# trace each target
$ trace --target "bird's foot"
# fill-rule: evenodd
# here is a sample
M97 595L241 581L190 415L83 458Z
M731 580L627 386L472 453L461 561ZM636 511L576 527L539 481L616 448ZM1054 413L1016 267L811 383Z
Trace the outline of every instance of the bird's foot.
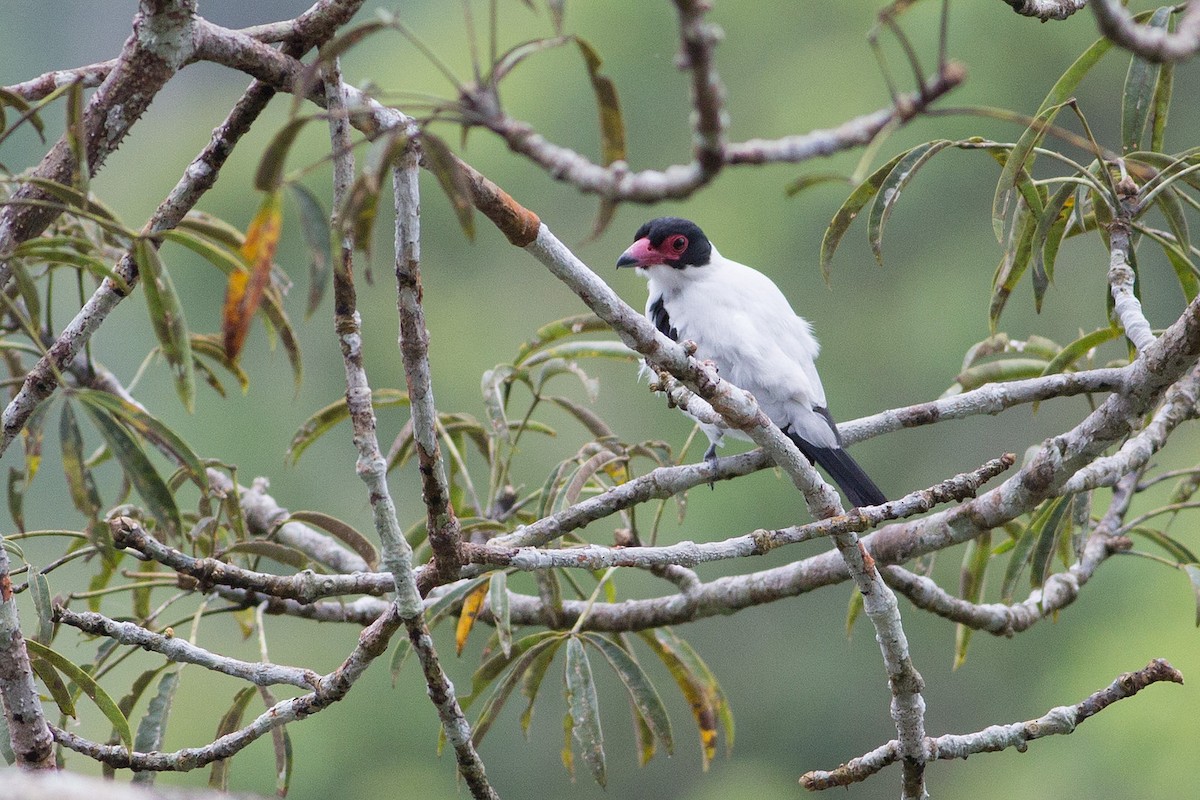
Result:
M717 453L717 447L715 443L709 446L704 455L704 460L711 469L716 469ZM715 490L715 479L711 479L708 483L710 490Z

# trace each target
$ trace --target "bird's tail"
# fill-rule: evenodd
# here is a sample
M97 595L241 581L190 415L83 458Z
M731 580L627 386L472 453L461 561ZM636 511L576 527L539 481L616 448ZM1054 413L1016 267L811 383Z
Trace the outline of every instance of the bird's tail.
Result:
M805 456L823 468L846 495L852 506L871 506L887 503L887 498L856 461L841 447L828 448L816 446L804 440L789 430L785 432L793 441Z

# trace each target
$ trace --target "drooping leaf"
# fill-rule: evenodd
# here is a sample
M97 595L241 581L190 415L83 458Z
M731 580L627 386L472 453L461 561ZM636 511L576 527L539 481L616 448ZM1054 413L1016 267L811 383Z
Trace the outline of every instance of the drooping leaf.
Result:
M166 733L166 729L174 698L180 680L180 666L165 671L159 681L157 692L149 702L147 710L138 726L133 746L138 752L153 752L161 749ZM151 772L134 773L133 783L151 783L155 773Z
M152 325L163 353L172 370L177 393L190 414L194 409L195 389L195 378L191 345L182 305L169 275L159 256L157 248L148 239L138 239L134 248L135 260L141 277Z
M904 151L897 155L880 167L854 189L835 214L823 235L820 250L820 268L826 283L830 282L832 257L850 225L866 205L876 196L887 177L908 151Z
M1070 497L1059 497L1048 501L1037 515L1031 525L1034 541L1034 545L1030 563L1030 582L1033 589L1042 587L1052 568L1052 558L1063 530L1063 524L1067 517L1066 513L1070 506Z
M703 769L707 770L716 752L717 726L717 700L702 678L689 668L677 651L668 644L669 639L659 636L659 631L649 632L639 632L640 636L665 665L691 708L700 736Z
M1200 564L1190 564L1182 566L1186 573L1192 586L1195 597L1196 607L1196 626L1200 628Z
M544 657L551 660L565 639L563 633L546 631L544 636L534 645L522 650L519 642L514 643L512 665L503 679L495 687L480 713L473 728L472 740L477 746L490 729L513 690Z
M348 523L324 513L316 511L295 511L290 514L286 521L300 522L317 527L325 531L346 545L363 559L371 570L377 569L379 562L379 552L372 542Z
M242 251L243 260L252 266L249 272L238 271L230 274L227 285L222 320L225 351L231 360L235 360L241 350L253 318L259 307L269 282L274 255L280 238L282 222L282 203L280 190L273 190L266 195L248 229Z
M1099 345L1123 335L1123 331L1117 328L1105 327L1087 334L1064 347L1045 367L1042 373L1044 375L1056 374L1067 370L1080 358Z
M1053 280L1056 257L1074 206L1074 186L1065 182L1048 201L1037 222L1031 245L1033 257L1033 284L1035 296L1035 310L1040 313L1046 289Z
M501 364L483 373L481 380L481 391L493 432L503 441L507 443L511 442L510 431L510 426L506 411L507 389L510 379L515 371L512 365Z
M189 477L202 489L207 489L208 482L206 469L196 454L176 432L144 409L110 393L87 389L82 389L73 393L79 400L94 407L102 409L126 425L143 438L168 451L185 469Z
M243 717L249 701L257 692L257 686L245 686L236 693L230 706L222 717L218 724L214 740L234 732L241 727ZM232 758L226 758L213 762L209 780L209 788L224 792L228 790L228 782Z
M935 155L953 144L950 140L942 140L930 141L907 151L888 174L880 185L868 218L867 229L868 240L879 266L883 266L882 242L885 225L902 192L921 167Z
M294 388L298 391L302 383L303 375L303 363L298 339L282 304L282 299L274 287L268 287L263 295L261 308L264 320L270 330L278 336L289 362L292 371Z
M338 423L349 418L349 409L343 397L312 414L294 434L288 448L286 456L293 464L297 463L300 457L309 446ZM407 393L399 390L383 388L372 391L372 404L376 409L397 406L406 406L410 403Z
M460 225L468 239L474 240L474 210L468 177L461 164L444 140L426 130L422 134L421 141L424 158L449 200Z
M122 469L123 473L146 504L151 513L170 537L182 530L179 510L169 488L156 470L143 450L124 426L102 406L84 402L84 407Z
M308 555L295 548L275 542L262 540L251 540L238 542L214 553L214 557L222 559L226 556L241 553L269 558L279 563L300 570L309 568L312 564Z
M487 594L487 586L481 585L464 599L455 634L456 654L461 655L468 637L481 610Z
M1035 230L1043 210L1040 206L1032 206L1024 202L1018 201L1018 209L1006 242L1004 254L994 276L991 302L989 308L989 323L992 333L996 331L999 319L1008 299L1024 274L1029 265L1033 251Z
M617 674L629 693L631 701L652 732L663 744L669 755L673 753L672 731L665 706L648 676L627 649L611 639L595 633L586 633L582 635L584 641L599 650Z
M254 188L263 192L273 193L279 190L284 182L284 173L287 156L298 135L306 124L316 118L315 116L292 117L275 134L265 148L259 162L254 179Z
M584 760L588 765L596 782L603 787L606 783L606 764L598 698L588 657L579 637L572 636L567 640L565 666L566 699L572 723L572 732L575 739L580 745Z
M535 332L533 338L521 344L512 365L521 365L532 354L553 343L565 338L583 333L611 330L607 323L593 313L585 313L556 320L539 327Z
M310 266L308 299L305 316L310 317L314 314L327 288L331 271L331 230L329 217L312 191L301 183L295 182L289 185L299 208L304 239L308 249Z
M26 639L26 646L30 653L46 661L75 684L78 688L94 702L97 707L112 724L118 735L128 749L134 745L128 721L115 702L90 674L54 650L36 641Z
M28 586L37 617L37 627L33 638L43 644L49 645L53 637L53 606L47 578L42 572L31 568Z
M42 682L46 689L48 695L58 708L61 714L76 719L77 715L73 695L52 664L30 651L29 656L30 667L34 673Z
M986 571L991 555L991 531L985 531L982 535L968 542L960 574L959 594L962 599L973 604L979 603L984 590ZM952 669L960 667L965 661L973 629L962 623L957 623L956 630L955 655Z
M1148 60L1134 53L1131 58L1124 85L1121 104L1121 137L1123 152L1141 150L1148 118L1154 109L1161 68L1159 64ZM1166 31L1174 8L1166 5L1154 11L1145 27Z
M501 570L493 573L489 585L489 596L490 610L495 626L502 652L506 657L511 654L512 644L512 629L511 625L509 599L507 587L507 574Z

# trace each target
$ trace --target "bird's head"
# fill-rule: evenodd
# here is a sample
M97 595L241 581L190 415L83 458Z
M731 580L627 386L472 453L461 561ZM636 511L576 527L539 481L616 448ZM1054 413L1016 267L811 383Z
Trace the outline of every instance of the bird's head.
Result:
M698 226L689 220L675 217L662 217L650 221L642 225L635 234L633 244L618 258L617 267L649 268L662 265L678 270L684 270L689 267L703 267L709 265L713 249L711 243Z

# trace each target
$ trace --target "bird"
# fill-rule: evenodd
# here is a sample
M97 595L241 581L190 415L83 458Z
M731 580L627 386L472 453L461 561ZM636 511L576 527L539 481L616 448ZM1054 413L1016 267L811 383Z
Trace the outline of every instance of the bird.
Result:
M797 315L781 290L763 273L721 255L696 223L679 217L661 217L646 222L635 233L633 243L617 260L617 268L631 267L649 282L646 316L662 334L677 342L692 341L696 346L695 357L712 363L719 375L753 394L760 407L805 456L826 471L855 507L885 504L887 498L857 462L845 450L836 424L827 407L825 392L814 363L820 349L809 322ZM704 459L712 462L725 434L748 440L743 431L700 422L710 444Z

